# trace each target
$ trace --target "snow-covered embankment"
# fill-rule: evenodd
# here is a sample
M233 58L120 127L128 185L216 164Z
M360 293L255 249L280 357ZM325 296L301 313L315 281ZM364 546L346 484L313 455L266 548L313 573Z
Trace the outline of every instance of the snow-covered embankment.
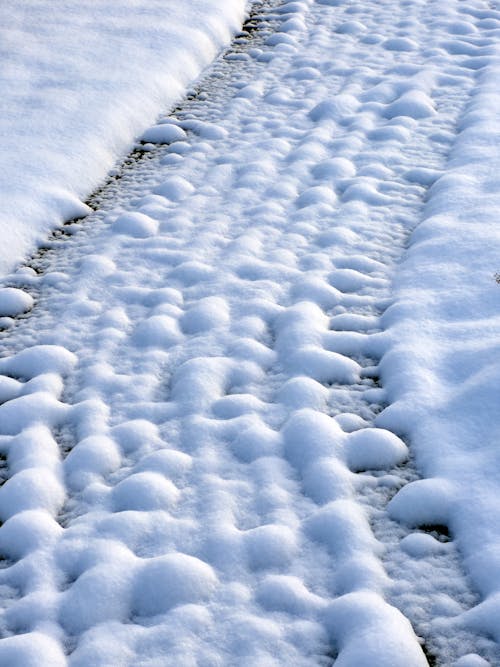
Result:
M77 3L70 0L7 0L0 8L0 51L2 59L0 74L0 274L7 272L42 240L50 229L71 217L85 214L87 208L79 201L94 189L121 155L125 153L135 137L152 123L159 113L173 104L240 26L244 16L245 0L190 0L179 3L174 0L157 0L117 3L107 0L87 0Z

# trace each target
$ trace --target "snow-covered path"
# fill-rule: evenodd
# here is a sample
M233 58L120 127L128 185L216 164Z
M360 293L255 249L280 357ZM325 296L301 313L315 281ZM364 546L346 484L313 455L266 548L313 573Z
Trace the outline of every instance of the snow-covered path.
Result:
M470 667L500 663L498 644L465 624L462 615L479 601L444 525L424 525L411 530L389 519L386 505L399 488L419 477L406 443L373 423L386 404L377 365L392 344L384 314L392 301L392 279L411 232L419 223L428 189L445 165L465 103L476 85L476 70L468 61L489 49L488 2L427 0L350 3L300 0L263 8L256 37L241 36L182 106L145 134L144 141L171 141L165 146L144 145L90 201L97 210L85 222L68 225L25 267L10 276L7 285L28 291L36 302L28 315L3 321L0 391L0 440L8 479L0 489L1 605L0 666L109 667L328 665L356 667L439 665Z

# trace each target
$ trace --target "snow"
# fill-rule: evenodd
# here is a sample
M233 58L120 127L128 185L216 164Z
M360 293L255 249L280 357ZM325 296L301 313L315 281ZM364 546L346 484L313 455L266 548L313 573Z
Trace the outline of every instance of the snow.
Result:
M174 113L168 110L241 22L243 5L194 2L180 8L135 2L125 18L104 2L92 18L86 4L63 16L93 34L86 45L76 39L74 52L61 48L76 32L60 29L53 45L61 50L61 73L80 68L70 81L59 81L62 122L32 145L33 166L45 155L48 182L27 168L31 231L19 228L24 245L6 244L15 260L64 213L62 204L88 192L135 137L144 151L115 169L111 180L89 200L95 209L84 223L72 222L24 266L8 275L0 292L0 520L0 666L61 665L73 667L200 665L384 667L435 664L472 667L499 663L500 563L496 398L498 331L496 262L500 124L498 92L500 15L486 0L396 1L300 0L257 7L257 32L242 34ZM25 39L18 57L36 73L50 53L25 35L48 35L59 5L42 14L32 6L19 35L22 10L14 6L6 28L11 40ZM97 81L103 96L66 117L69 100L87 99ZM137 58L113 69L109 61L136 48ZM54 99L45 88L38 94L43 109ZM86 70L90 53L100 57L99 69ZM55 205L50 187L65 195ZM120 41L109 52L109 35Z
M156 234L158 230L158 223L149 216L138 212L132 212L118 217L113 224L113 227L116 232L138 238L145 238Z
M142 136L142 141L147 143L162 144L171 144L175 142L187 140L187 133L179 126L169 123L164 123L148 128Z
M132 607L135 613L141 616L153 616L166 613L172 608L181 605L198 603L209 597L214 591L217 581L215 574L210 566L196 558L182 554L169 554L165 556L151 559L143 565L135 580L134 585Z
M1 118L0 123L0 195L2 199L0 273L5 274L43 241L48 231L66 220L85 216L90 210L82 202L102 181L115 162L125 154L135 137L139 137L160 112L180 99L188 86L210 62L241 24L246 0L228 0L222 5L215 0L191 0L180 4L174 1L152 0L117 5L109 0L88 0L84 2L24 0L20 2L10 0L1 4L0 38L3 65L0 77ZM148 129L143 141L179 141L185 135L181 128L168 125Z
M346 446L346 458L349 468L355 472L365 470L390 469L405 462L409 455L407 446L391 432L383 429L374 429L366 428L351 434L347 439Z
M341 667L349 667L362 664L369 664L375 667L384 667L389 664L399 667L410 665L425 667L428 663L421 651L411 640L412 631L411 627L398 611L381 604L378 596L361 592L343 596L331 604L326 614L327 620L337 638L342 651L335 663ZM384 649L381 653L380 635L384 636Z
M406 486L391 502L390 509L399 519L412 523L441 523L448 526L457 539L468 569L485 600L469 618L478 619L482 605L488 606L488 617L499 617L498 601L500 562L498 527L500 520L496 442L497 423L496 416L498 297L495 275L500 238L493 221L499 202L493 175L500 166L496 148L500 132L496 83L500 64L498 48L490 45L488 58L479 70L476 87L462 117L445 172L433 179L422 221L413 234L410 249L397 277L395 305L387 311L387 321L394 343L382 363L383 378L391 405L380 417L379 424L410 436L421 471L430 478ZM492 11L488 21L498 29L500 16ZM489 631L499 640L498 628L491 626ZM424 327L416 329L415 321L425 323Z
M3 288L0 292L0 317L15 317L30 310L33 306L33 298L25 291L14 288Z

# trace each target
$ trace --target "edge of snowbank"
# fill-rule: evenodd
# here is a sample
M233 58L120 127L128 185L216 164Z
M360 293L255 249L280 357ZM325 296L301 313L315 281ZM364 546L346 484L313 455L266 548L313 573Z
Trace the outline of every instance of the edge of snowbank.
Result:
M88 210L81 202L105 177L109 170L129 149L134 139L153 123L158 114L173 105L240 28L249 2L245 0L229 0L222 9L216 0L192 0L188 3L154 0L119 7L108 0L85 0L76 6L68 0L45 1L23 0L22 4L10 1L3 8L0 34L4 63L0 77L0 196L2 200L0 211L0 275L5 275L44 239L49 231L68 219L85 215Z
M500 381L500 286L495 274L500 268L500 227L495 224L500 208L499 174L500 170L500 93L497 86L500 73L500 51L478 71L477 85L462 118L446 170L430 189L423 220L413 234L410 247L395 279L395 301L384 317L392 342L391 350L382 359L381 370L390 406L378 417L377 424L410 438L419 468L427 479L408 484L391 503L393 514L410 524L444 524L448 526L465 558L466 565L484 601L464 615L460 621L484 632L500 641L499 627L495 620L500 616L500 503L498 495L498 478L500 467L498 440L498 397L496 391Z

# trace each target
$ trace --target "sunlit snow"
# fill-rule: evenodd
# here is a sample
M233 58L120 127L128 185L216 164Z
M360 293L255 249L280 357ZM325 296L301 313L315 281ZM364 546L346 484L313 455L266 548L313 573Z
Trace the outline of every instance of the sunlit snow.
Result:
M486 0L261 0L245 7L243 0L221 3L210 0L71 3L23 1L0 7L2 131L0 341L0 667L314 667L493 667L500 663L500 461L498 451L499 318L500 100L500 6Z

